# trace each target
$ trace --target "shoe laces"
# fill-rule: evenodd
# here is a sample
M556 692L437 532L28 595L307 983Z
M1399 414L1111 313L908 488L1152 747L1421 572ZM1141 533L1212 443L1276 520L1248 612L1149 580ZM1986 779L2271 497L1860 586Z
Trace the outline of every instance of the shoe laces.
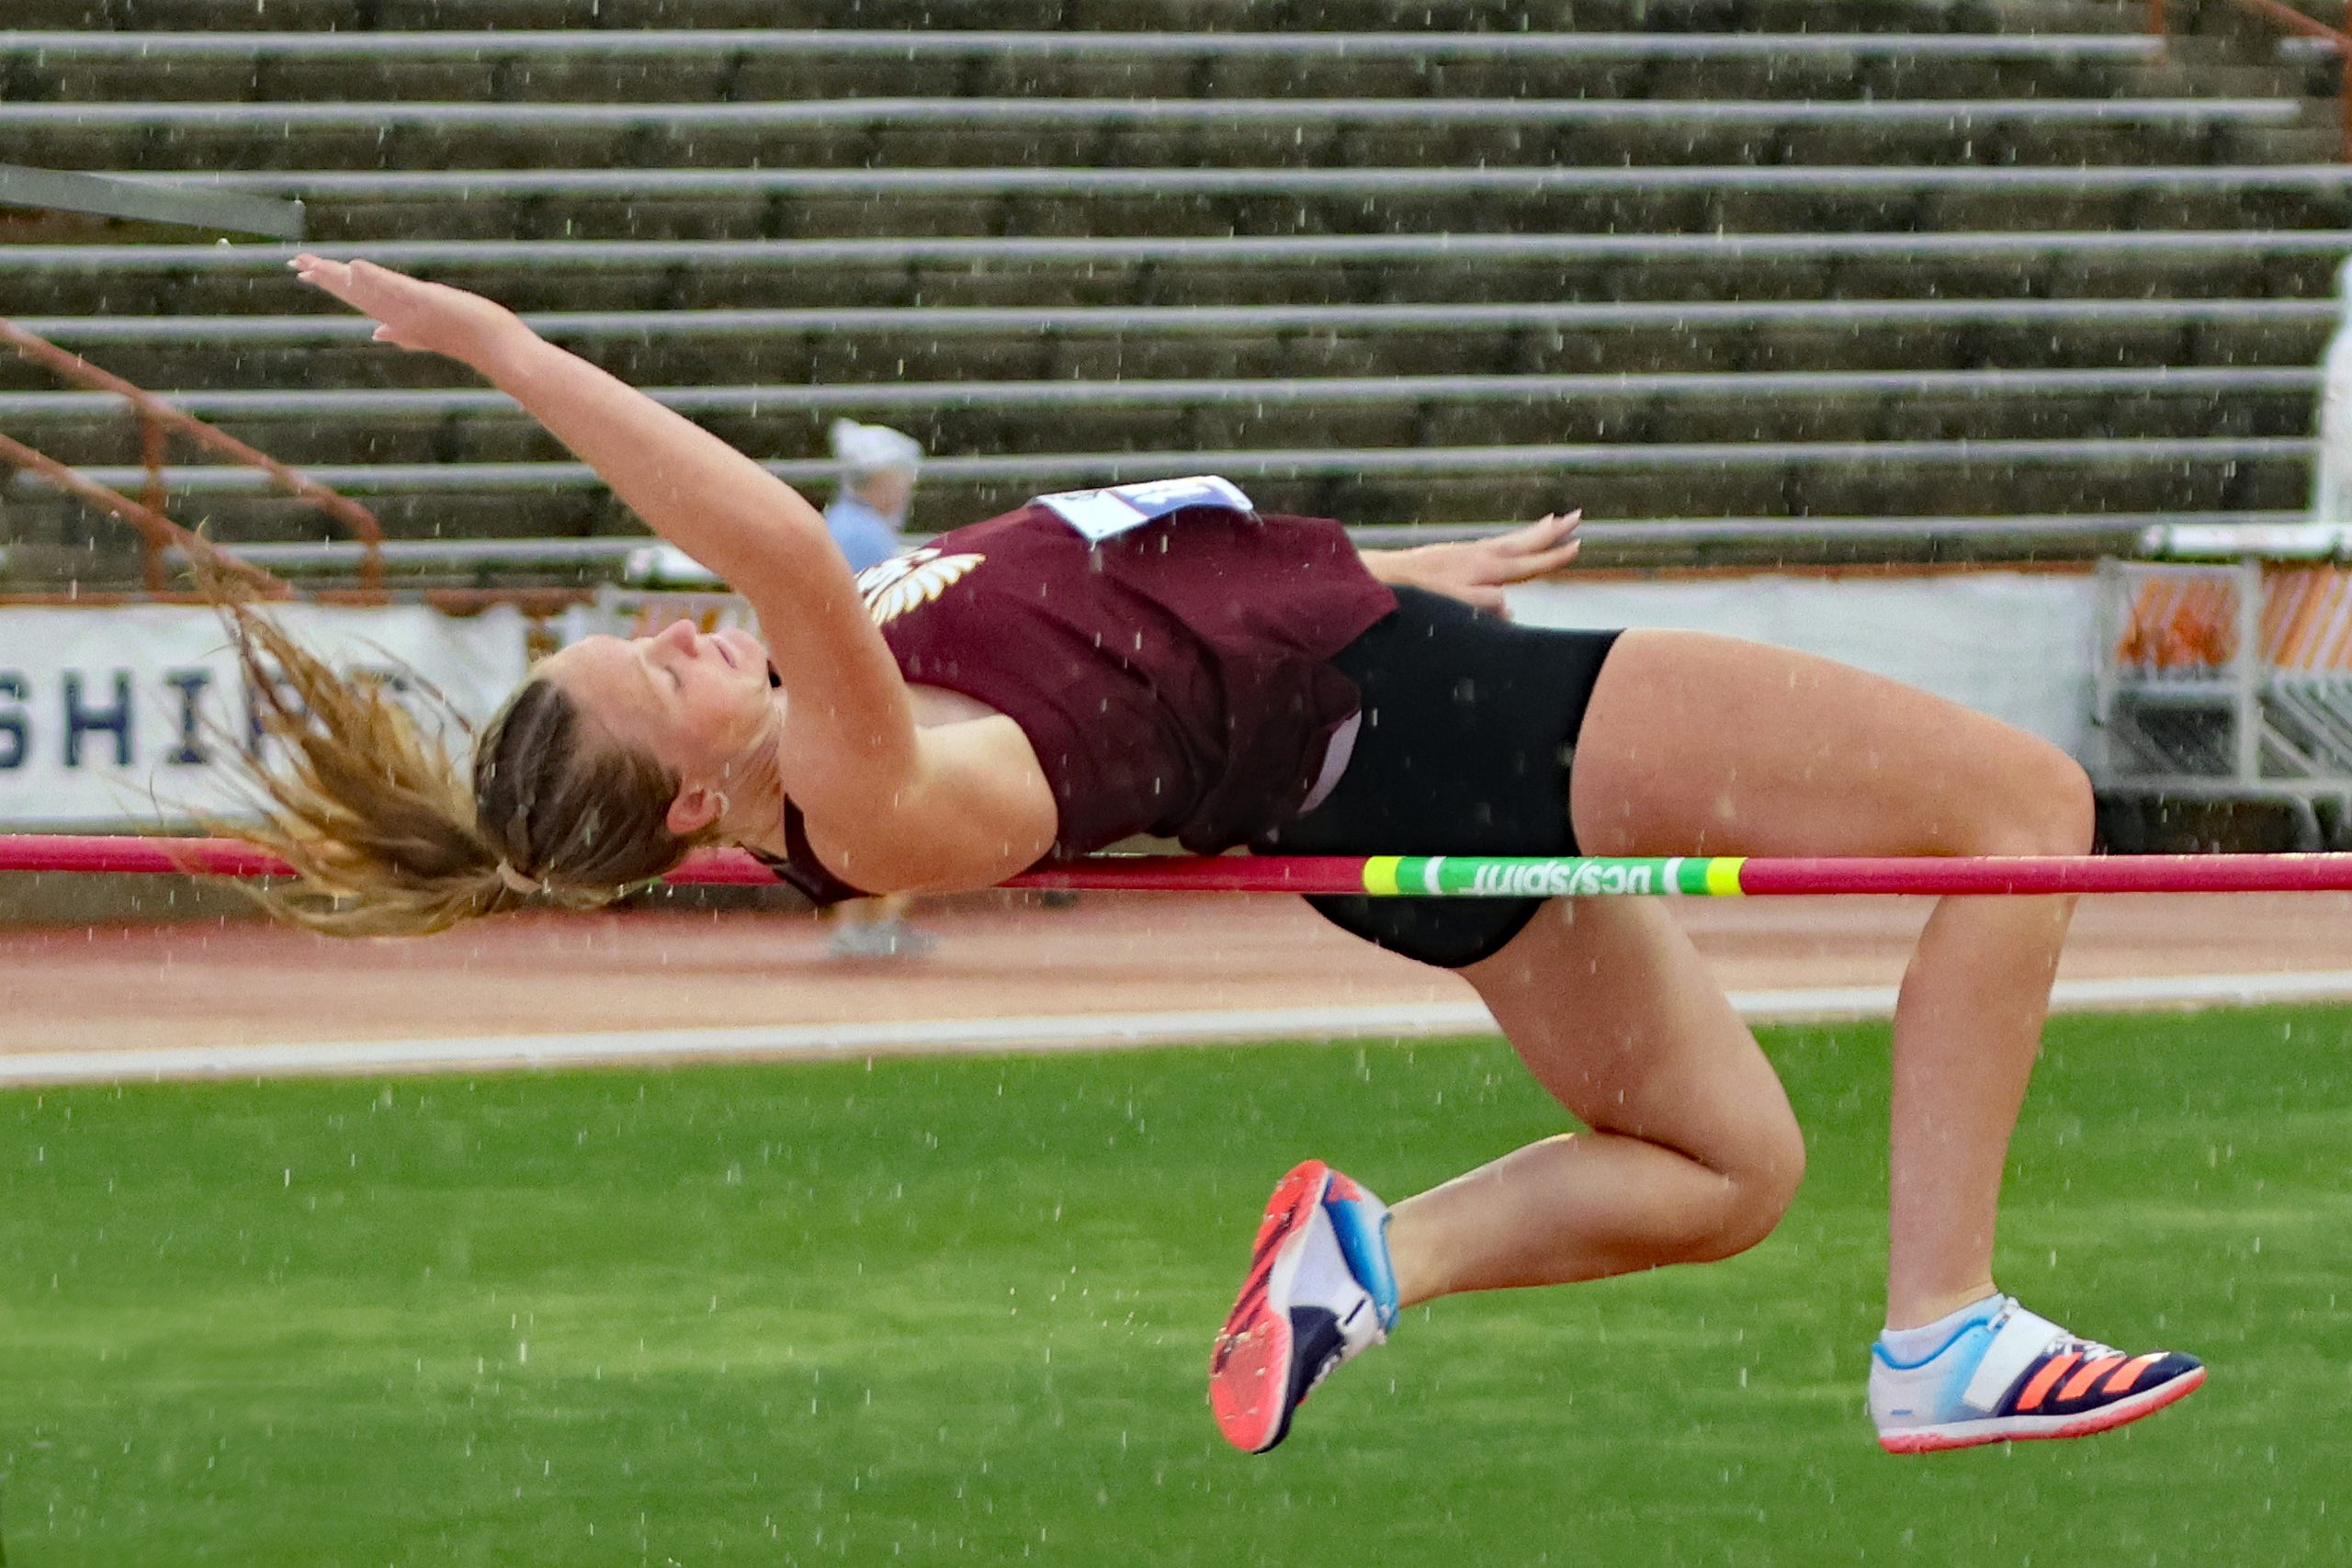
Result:
M2110 1346L2065 1332L2050 1348L2050 1353L2075 1352L2086 1362L2121 1356L2122 1352Z

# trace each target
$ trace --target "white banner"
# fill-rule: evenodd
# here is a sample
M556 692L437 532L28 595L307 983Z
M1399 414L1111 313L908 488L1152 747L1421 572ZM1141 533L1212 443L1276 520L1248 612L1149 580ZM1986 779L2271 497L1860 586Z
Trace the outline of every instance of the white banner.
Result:
M253 742L253 705L219 617L200 606L0 609L0 826L11 829L139 829L183 824L193 811L221 812L235 804L220 769L224 746ZM413 674L437 689L469 723L486 719L522 679L526 666L525 621L511 606L462 619L413 605L370 608L287 605L271 611L297 639L335 666L381 671L403 683ZM466 742L458 736L452 749L462 760Z
M1578 581L1573 573L1511 590L1510 602L1518 619L1534 626L1674 627L1714 631L1815 653L1917 686L2045 738L2081 760L2091 758L2096 589L2091 573L2024 573L1987 570L1963 575L1879 579L1772 574L1645 581Z

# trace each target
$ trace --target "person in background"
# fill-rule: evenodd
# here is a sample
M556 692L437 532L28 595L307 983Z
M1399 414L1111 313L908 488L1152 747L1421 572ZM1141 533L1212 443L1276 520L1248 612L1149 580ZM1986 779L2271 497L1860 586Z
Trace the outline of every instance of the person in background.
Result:
M839 490L823 514L830 533L854 572L864 572L901 551L904 546L899 535L909 512L923 453L916 440L892 428L837 418L829 429L830 447L840 471Z
M854 572L863 573L902 551L900 534L910 509L923 452L914 438L888 427L837 418L829 428L830 448L840 468L839 489L823 513L830 534ZM832 908L830 950L837 958L918 958L935 948L936 937L910 924L905 918L911 898L903 893L846 901Z

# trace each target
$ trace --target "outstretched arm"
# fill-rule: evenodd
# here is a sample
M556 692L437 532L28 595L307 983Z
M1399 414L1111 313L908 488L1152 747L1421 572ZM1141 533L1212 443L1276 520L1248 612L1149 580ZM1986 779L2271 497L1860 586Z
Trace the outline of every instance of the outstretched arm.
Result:
M1410 585L1450 595L1497 615L1509 615L1503 588L1566 568L1577 556L1581 543L1573 534L1582 513L1553 514L1524 527L1484 538L1389 550L1364 550L1359 553L1374 577L1392 585Z
M819 512L797 491L707 431L582 359L541 339L508 310L475 294L404 276L363 261L342 263L305 254L291 264L299 277L378 320L377 340L458 359L504 391L596 472L649 526L720 576L752 603L792 703L790 722L797 740L794 783L811 817L871 811L915 775L916 733L906 687Z

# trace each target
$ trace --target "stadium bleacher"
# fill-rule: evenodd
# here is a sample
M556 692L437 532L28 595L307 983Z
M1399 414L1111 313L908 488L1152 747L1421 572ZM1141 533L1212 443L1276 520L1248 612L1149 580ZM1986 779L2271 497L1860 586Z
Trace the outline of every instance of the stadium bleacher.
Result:
M1434 30L1426 9L1368 0L1242 8L981 0L938 30L910 4L862 6L856 30L812 28L816 8L716 0L292 0L224 22L195 0L20 0L0 39L0 130L28 163L302 198L315 246L362 253L489 292L797 479L822 486L822 424L835 412L891 419L935 452L916 523L944 526L1051 487L1217 467L1272 505L1377 523L1462 526L1583 503L1631 555L1845 558L1864 535L1891 553L1939 553L2015 518L2014 554L2052 554L2113 534L2101 517L2236 517L2292 511L2304 496L2317 350L2335 319L2332 275L2352 243L2352 184L2312 61L2215 22L2159 40L2138 8L2077 0L1745 0L1538 7L1523 31ZM618 537L636 530L561 449L437 361L385 354L283 277L284 245L0 245L0 288L25 324L359 495L408 540ZM136 430L27 367L0 368L0 427L110 480L136 484ZM318 524L236 470L185 464L174 482L224 540L316 537ZM9 536L127 569L135 553L74 507L17 480L4 491Z

